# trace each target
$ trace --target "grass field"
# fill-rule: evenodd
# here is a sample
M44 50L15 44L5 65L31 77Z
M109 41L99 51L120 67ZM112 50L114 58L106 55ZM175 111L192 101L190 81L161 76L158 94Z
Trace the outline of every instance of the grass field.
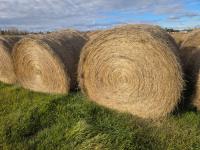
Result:
M72 93L68 96L49 95L31 92L20 88L16 86L12 86L0 84L0 149L13 149L17 150L28 149L70 149L86 149L84 150L97 149L101 150L108 149L116 150L119 149L145 149L159 150L172 149L181 150L200 149L200 113L198 113L189 109L187 111L172 115L165 120L154 123L147 120L142 120L136 117L126 114L119 113L99 106L87 100L80 92L76 93Z

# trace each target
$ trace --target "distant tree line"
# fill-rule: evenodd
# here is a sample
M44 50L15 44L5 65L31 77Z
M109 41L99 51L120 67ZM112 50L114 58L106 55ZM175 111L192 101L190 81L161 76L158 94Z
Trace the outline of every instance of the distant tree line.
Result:
M189 32L190 32L194 29L189 29L179 30L171 28L166 28L164 29L168 32L184 32L182 31Z
M26 31L22 31L16 28L4 28L6 29L1 28L0 30L0 34L3 35L25 35L30 33Z
M168 32L180 32L180 30L178 30L171 28L166 28L164 29Z
M10 28L0 28L0 35L21 35L34 34L38 34L51 33L49 32L40 32L42 31L38 32L32 32L19 30L18 28L12 27ZM192 31L194 29L191 29L179 30L171 28L166 28L164 29L168 32L179 32L183 31L188 32Z
M14 27L10 28L0 28L0 35L21 35L34 34L38 34L51 33L49 32L40 32L42 31L38 32L33 32L23 31L18 29Z

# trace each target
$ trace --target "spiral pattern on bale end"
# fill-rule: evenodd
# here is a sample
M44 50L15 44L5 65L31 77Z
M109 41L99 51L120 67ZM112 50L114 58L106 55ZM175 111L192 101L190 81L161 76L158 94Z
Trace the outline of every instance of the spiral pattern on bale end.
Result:
M11 55L12 48L16 42L20 39L20 37L14 36L8 36L6 37L0 37L0 81L8 84L12 84L16 83L16 77L14 72L13 63Z
M71 89L76 89L77 85L76 75L80 51L84 44L85 44L86 40L82 34L76 31L72 30L64 30L66 31L52 33L45 35L35 36L22 39L21 41L17 43L12 54L15 62L14 67L19 83L25 88L40 92L51 93L63 94L67 93Z
M158 27L147 25L128 25L101 32L97 37L89 41L84 48L81 55L79 65L79 83L82 90L89 98L99 104L119 111L126 112L136 115L142 118L149 118L153 119L163 117L170 113L175 107L179 101L183 87L182 72L179 62L177 46L172 38L165 31Z
M195 106L196 106L199 111L200 109L200 30L195 30L189 34L188 35L181 45L180 49L181 51L181 58L185 75L185 79L187 84L185 96L186 100L187 101L191 103Z

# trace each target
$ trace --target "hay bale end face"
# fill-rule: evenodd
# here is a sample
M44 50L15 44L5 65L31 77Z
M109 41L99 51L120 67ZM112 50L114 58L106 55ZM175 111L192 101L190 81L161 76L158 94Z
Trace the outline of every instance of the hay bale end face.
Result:
M188 35L188 36L183 42L180 49L181 49L181 57L184 71L185 75L185 79L187 84L185 96L186 100L187 101L197 107L198 110L200 110L200 30L195 30Z
M79 80L82 91L92 100L101 105L124 112L128 112L143 118L151 118L153 119L163 117L170 113L175 107L179 101L183 87L182 72L181 68L179 64L178 51L177 47L172 38L165 31L158 27L147 25L129 25L120 27L105 31L103 31L87 43L82 52L79 65Z
M36 91L48 93L57 93L62 94L67 93L71 89L76 89L77 85L76 75L80 51L84 44L85 44L86 40L82 34L76 31L70 30L64 30L66 31L59 32L43 35L25 38L20 41L16 45L12 54L15 62L14 66L16 74L18 81L23 87Z
M13 65L13 61L11 56L11 52L14 45L21 37L15 36L6 36L4 37L0 37L0 81L8 84L12 84L16 83L16 77L14 71Z

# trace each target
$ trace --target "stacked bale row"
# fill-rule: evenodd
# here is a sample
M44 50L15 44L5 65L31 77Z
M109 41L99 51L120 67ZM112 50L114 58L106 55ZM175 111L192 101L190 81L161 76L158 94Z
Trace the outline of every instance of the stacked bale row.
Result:
M5 82L5 77L10 78L8 83L14 83L17 77L18 82L24 87L35 91L51 93L68 93L70 89L77 89L77 77L82 91L93 101L99 104L116 110L133 114L143 118L158 118L166 116L175 109L180 100L182 91L184 86L184 82L182 78L182 71L179 58L181 56L186 79L191 85L195 92L191 94L194 100L196 106L200 107L198 90L199 76L199 66L198 60L200 32L196 31L190 35L181 45L181 54L173 38L162 29L160 27L148 25L126 25L128 26L117 27L109 30L89 32L86 35L80 32L72 30L68 30L37 36L29 36L24 38L17 43L11 51L14 44L19 38L15 40L5 39L0 39L1 44L0 53L1 60L0 75L0 80ZM12 61L10 55L12 51L14 66L13 70ZM1 70L8 71L4 78ZM5 64L4 70L1 64ZM2 50L7 53L3 55ZM16 73L11 74L11 70Z
M12 49L15 43L21 39L21 37L17 36L6 36L2 37L1 35L0 40L0 81L8 84L12 84L16 82L16 77L14 72L13 63L11 56Z

